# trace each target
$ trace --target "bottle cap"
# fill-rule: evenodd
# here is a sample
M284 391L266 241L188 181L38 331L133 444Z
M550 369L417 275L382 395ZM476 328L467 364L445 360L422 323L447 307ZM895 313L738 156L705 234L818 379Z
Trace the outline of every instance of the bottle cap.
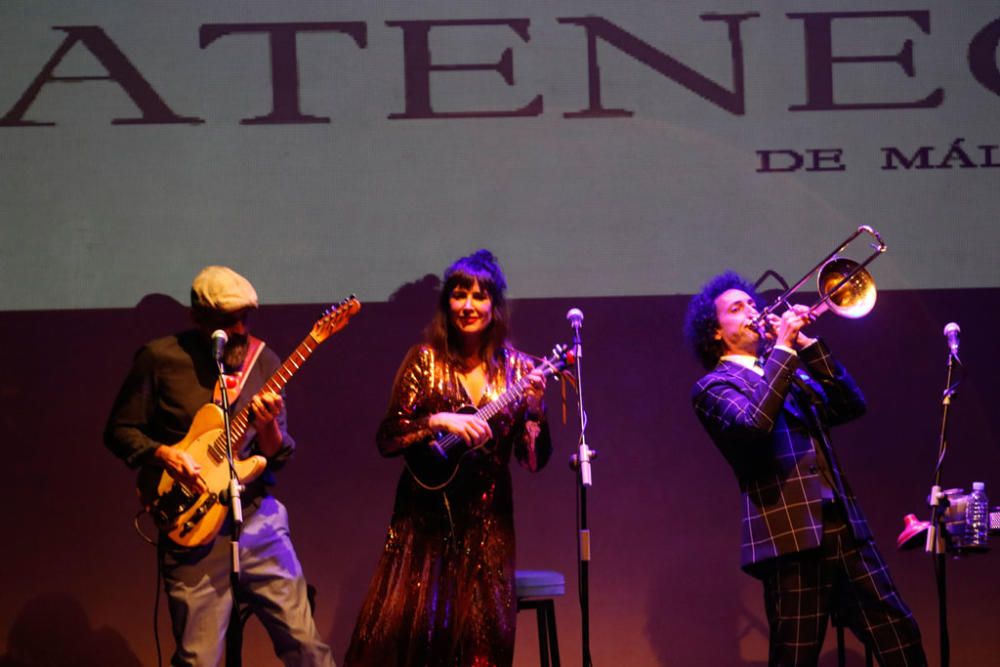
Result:
M984 482L975 481L972 483L972 487L974 491L983 491L985 487L985 486Z

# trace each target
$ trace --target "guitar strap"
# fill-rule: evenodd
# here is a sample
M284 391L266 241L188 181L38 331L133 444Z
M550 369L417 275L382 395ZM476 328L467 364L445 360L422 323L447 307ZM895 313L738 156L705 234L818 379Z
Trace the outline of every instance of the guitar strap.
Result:
M246 356L240 370L235 373L224 375L229 405L233 405L239 396L246 382L249 372L259 357L265 346L264 341L249 335L249 344ZM219 385L217 381L213 391L213 402L221 404L221 395Z

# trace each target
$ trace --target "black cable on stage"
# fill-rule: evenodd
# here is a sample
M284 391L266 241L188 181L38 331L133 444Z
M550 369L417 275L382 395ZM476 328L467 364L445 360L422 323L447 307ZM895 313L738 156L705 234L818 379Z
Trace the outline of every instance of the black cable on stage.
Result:
M161 563L158 555L156 561L157 562L156 571L157 575L156 580L156 591L154 597L153 622L153 630L154 640L156 648L157 662L158 667L162 667L162 657L160 640L158 630L158 617L162 578Z

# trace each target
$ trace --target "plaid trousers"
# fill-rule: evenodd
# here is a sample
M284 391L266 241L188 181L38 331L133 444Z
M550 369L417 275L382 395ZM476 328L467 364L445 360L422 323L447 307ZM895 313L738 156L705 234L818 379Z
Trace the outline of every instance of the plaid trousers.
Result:
M831 610L837 608L851 630L867 646L871 647L876 658L882 667L925 667L927 663L918 627L909 609L901 598L882 558L874 543L869 540L856 540L852 534L842 507L837 503L823 507L824 531L820 548L781 556L761 565L759 574L764 586L765 605L770 627L770 652L769 663L772 667L813 666L817 664Z

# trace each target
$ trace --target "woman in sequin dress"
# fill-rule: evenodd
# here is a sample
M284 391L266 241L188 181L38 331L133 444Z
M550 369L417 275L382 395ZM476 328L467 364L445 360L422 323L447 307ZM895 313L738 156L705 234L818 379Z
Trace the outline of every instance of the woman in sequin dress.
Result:
M398 486L386 543L356 625L344 662L347 667L498 667L512 664L516 613L514 586L515 549L511 481L508 465L512 454L529 470L539 470L551 455L551 442L543 410L544 374L507 342L506 280L492 253L483 249L459 260L446 270L437 311L427 330L427 341L410 350L397 373L387 414L378 429L377 444L383 456L398 456L411 447L427 447L435 433L454 433L471 446L492 441L482 453L465 458L453 480L441 490L427 490L404 468ZM476 416L457 412L463 406L484 406L502 394L514 382L527 375L530 381L522 399L487 423Z

